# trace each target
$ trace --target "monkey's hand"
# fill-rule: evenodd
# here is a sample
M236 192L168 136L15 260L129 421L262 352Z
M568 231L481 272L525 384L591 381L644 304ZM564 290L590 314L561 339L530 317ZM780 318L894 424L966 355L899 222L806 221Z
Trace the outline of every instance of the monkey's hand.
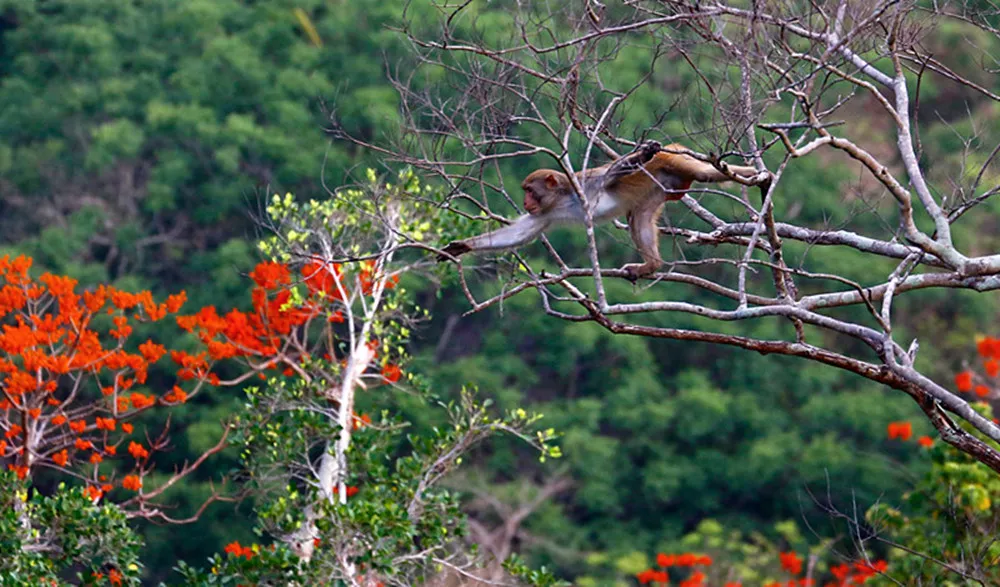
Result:
M658 141L652 140L648 140L637 146L635 152L639 153L639 158L642 165L649 161L658 153L662 150L662 146Z
M460 256L471 251L472 249L468 244L463 241L453 241L440 250L443 252L437 256L438 263L439 262L447 261Z

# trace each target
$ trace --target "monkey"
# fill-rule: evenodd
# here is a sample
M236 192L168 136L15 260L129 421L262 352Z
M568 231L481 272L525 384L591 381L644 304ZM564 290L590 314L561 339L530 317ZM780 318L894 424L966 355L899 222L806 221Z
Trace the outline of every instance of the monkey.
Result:
M674 143L665 148L655 141L648 141L638 146L636 150L608 164L575 174L591 207L594 221L604 221L626 214L630 235L644 262L627 264L622 267L631 281L650 275L662 265L656 223L665 202L680 200L694 182L722 182L732 180L723 171L692 156L680 153L687 148ZM446 260L469 252L512 249L528 243L554 224L585 222L585 211L567 175L549 168L532 171L522 182L525 214L500 229L467 239L454 241L446 245L437 259ZM772 177L770 172L759 172L753 167L727 165L726 170L748 184L758 186L764 197L769 190Z

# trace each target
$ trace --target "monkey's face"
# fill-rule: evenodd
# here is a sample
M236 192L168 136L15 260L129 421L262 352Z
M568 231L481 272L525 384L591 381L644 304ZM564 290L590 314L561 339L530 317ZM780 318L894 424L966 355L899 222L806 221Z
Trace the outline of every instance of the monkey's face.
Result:
M524 192L524 208L529 214L537 216L547 213L555 207L563 193L563 174L552 170L538 170L530 174L521 185Z
M536 194L533 187L529 185L524 185L524 208L529 214L536 215L540 214L542 211L542 200L540 196Z

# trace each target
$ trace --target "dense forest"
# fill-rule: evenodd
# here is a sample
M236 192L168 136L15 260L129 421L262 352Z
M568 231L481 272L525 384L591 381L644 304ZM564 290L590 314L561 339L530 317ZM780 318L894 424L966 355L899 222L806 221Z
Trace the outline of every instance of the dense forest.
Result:
M927 236L927 247L901 227L899 197L857 153L872 155L903 192L923 193L883 105L893 98L876 80L893 78L896 41L908 86L912 150L963 262L997 252L1000 121L1000 14L988 4L770 2L752 8L785 18L784 32L809 25L860 31L818 50L802 38L726 50L747 2L726 9L685 2L549 3L287 0L0 0L0 305L5 326L0 348L2 504L0 579L2 585L55 584L479 584L472 577L527 584L628 585L684 580L690 585L878 584L988 585L997 578L998 444L990 432L990 400L999 397L996 274L952 265L934 214L917 212L913 230ZM580 226L555 227L545 242L438 263L439 248L521 214L520 179L539 167L595 165L634 149L648 138L746 166L758 161L778 178L769 193L733 182L667 205L659 238L665 278L633 282L612 270L596 285L589 271L598 252L605 270L640 258L622 225L597 225L593 244ZM635 331L609 326L616 307L675 302L710 307L825 295L859 295L856 305L828 308L832 330L810 308L749 318L672 308L627 316ZM905 376L851 366L882 361L843 324L885 330L939 395L926 396ZM878 235L868 250L794 236L798 225L822 234ZM789 80L784 92L739 77L751 66ZM855 41L874 72L829 57ZM832 132L858 148L805 147ZM41 333L48 324L60 334L15 343L19 328ZM750 225L746 234L718 236L731 217ZM332 489L308 477L328 464L335 471ZM578 319L559 319L555 304L579 303ZM907 286L911 276L940 276L941 287ZM914 246L897 257L869 254L882 246ZM721 216L711 243L698 221ZM564 290L551 276L580 267ZM106 354L80 359L99 336ZM789 347L763 347L737 341L789 341ZM534 119L565 124L552 134ZM790 158L781 137L804 151Z

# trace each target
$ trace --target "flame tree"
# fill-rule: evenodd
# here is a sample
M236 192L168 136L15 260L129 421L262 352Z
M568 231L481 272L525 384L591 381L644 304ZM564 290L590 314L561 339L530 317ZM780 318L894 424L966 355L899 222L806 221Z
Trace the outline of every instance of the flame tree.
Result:
M55 582L75 565L86 565L83 582L139 584L141 544L127 524L134 517L174 522L157 498L226 446L239 446L244 468L237 487L214 493L203 507L236 491L255 495L263 544L230 544L207 572L180 562L178 568L190 583L298 584L339 581L354 585L402 584L443 571L471 575L480 563L463 545L464 523L457 496L439 485L470 448L497 432L510 433L536 446L544 456L558 456L551 431L532 431L539 416L520 410L496 416L468 390L452 401L438 401L446 423L427 436L402 434L408 422L385 408L375 418L354 411L358 392L374 406L391 406L391 393L406 393L426 399L434 397L417 375L406 371L406 344L413 322L426 314L410 301L400 278L414 267L396 261L399 226L430 233L429 210L398 197L424 189L407 173L396 187L372 181L367 190L343 190L324 201L297 202L291 195L275 196L262 220L273 232L259 246L266 259L250 271L250 310L220 310L211 305L175 317L178 326L197 338L201 346L195 353L170 348L168 342L134 340L134 325L177 314L185 300L183 292L157 303L149 292L130 293L106 286L80 291L72 279L45 274L33 279L30 258L0 260L0 304L5 321L0 343L2 457L6 465L4 533L16 539L5 543L0 572L31 582ZM219 443L160 482L150 483L153 454L167 446L166 429L145 438L131 421L146 410L168 409L204 392L243 387L246 405L220 433ZM149 366L161 361L176 365L176 385L156 393L145 388ZM30 490L30 481L43 469L53 470L67 479L52 496ZM536 583L552 582L552 577L514 564L509 571L533 576Z

